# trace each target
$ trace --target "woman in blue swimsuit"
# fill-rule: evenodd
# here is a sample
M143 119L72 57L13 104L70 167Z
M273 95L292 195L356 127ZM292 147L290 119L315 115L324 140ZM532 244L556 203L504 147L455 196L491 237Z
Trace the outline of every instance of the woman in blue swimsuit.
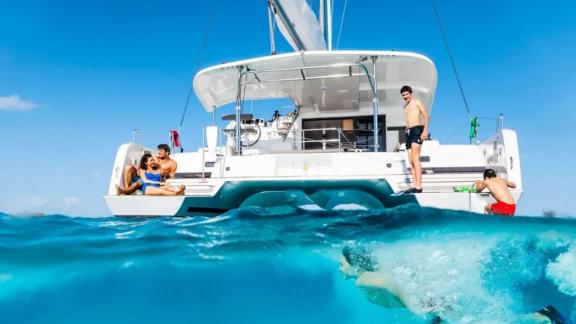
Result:
M171 186L161 182L162 178L161 177L160 171L153 157L149 152L143 155L140 161L140 166L139 175L143 182L141 191L147 195L183 195L185 188L183 185L176 187Z

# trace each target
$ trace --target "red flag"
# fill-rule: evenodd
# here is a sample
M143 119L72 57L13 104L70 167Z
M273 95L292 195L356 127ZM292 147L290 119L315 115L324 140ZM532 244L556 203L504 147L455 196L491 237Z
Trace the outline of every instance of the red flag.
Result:
M174 129L170 130L170 131L172 146L174 148L179 148L181 153L182 151L183 153L183 149L180 142L179 133L177 130Z

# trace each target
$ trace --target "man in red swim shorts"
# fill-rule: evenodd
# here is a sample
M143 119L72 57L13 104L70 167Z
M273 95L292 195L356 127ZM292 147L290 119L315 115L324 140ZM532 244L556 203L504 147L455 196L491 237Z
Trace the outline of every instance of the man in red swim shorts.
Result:
M514 216L516 206L513 198L508 188L516 188L516 184L505 179L497 177L496 172L491 169L486 169L483 176L484 180L476 181L475 186L476 191L479 192L488 187L488 189L497 202L496 203L487 205L485 209L487 213L500 214L498 215Z

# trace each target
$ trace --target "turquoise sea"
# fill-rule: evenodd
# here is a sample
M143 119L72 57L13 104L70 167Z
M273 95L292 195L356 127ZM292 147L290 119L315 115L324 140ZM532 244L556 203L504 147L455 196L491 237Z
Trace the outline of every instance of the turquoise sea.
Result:
M171 323L430 323L430 317L414 315L403 308L387 308L371 303L351 278L347 279L339 273L339 260L343 246L350 245L363 248L378 265L376 271L396 280L416 303L421 303L448 323L517 323L525 319L524 315L551 304L567 318L576 319L576 219L515 217L511 218L425 208L410 205L387 209L369 209L350 205L330 210L308 210L291 205L270 207L246 207L230 211L217 217L163 218L87 218L56 215L29 217L0 214L0 323Z

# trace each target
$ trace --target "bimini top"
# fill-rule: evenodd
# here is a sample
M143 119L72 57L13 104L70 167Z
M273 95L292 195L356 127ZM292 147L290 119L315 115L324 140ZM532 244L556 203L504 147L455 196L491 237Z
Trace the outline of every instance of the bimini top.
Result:
M402 107L403 103L399 90L404 85L411 85L415 94L430 111L436 89L437 77L435 66L427 57L414 53L390 51L303 51L227 63L207 68L199 72L194 78L193 85L197 96L207 111L211 112L222 106L236 101L238 92L239 78L241 74L242 100L263 99L290 98L296 106L324 111L350 110L372 106L373 90L366 73L373 74L375 59L376 65L376 77L380 108L385 109L389 107Z

